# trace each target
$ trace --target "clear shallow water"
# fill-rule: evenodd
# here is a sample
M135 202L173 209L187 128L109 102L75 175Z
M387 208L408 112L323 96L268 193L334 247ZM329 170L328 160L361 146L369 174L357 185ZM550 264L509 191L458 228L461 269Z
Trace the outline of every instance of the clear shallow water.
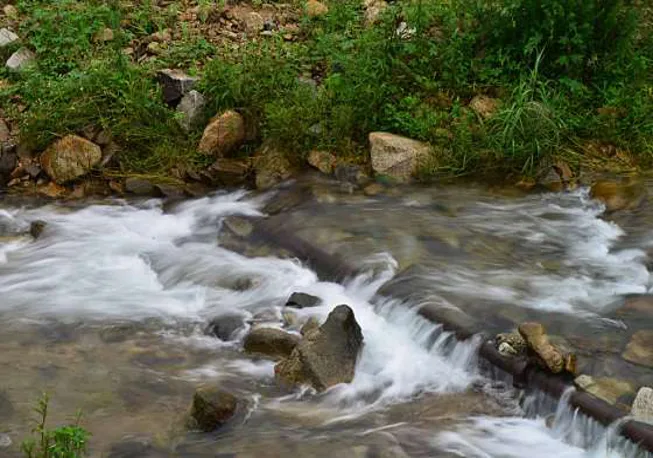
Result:
M130 434L146 436L167 452L212 457L216 449L241 456L278 456L293 449L301 456L355 456L381 446L409 456L522 456L534 447L564 456L606 456L605 448L592 452L565 441L539 419L525 419L512 390L494 387L476 371L476 341L457 343L445 332L419 317L405 305L390 301L371 303L379 287L396 273L393 257L376 258L376 275L364 275L343 285L318 281L315 274L295 261L271 256L246 257L221 246L222 218L232 215L261 216L262 199L235 192L184 203L167 212L157 200L134 205L118 202L75 210L52 207L25 210L7 209L1 219L8 232L19 231L38 218L49 224L36 242L26 237L4 241L0 269L0 319L0 360L13 370L0 373L0 386L12 407L9 413L0 410L0 427L16 444L28 431L28 407L42 388L50 391L58 412L72 413L78 406L86 411L86 423L94 434L93 453L98 456ZM235 311L272 326L282 326L281 308L289 295L297 290L321 297L322 306L296 312L299 323L313 315L323 320L333 307L344 302L353 308L366 341L352 384L335 387L319 396L309 392L283 393L273 383L273 363L244 356L238 342L228 344L201 334L207 319ZM246 416L221 436L188 434L183 431L183 416L194 387L202 383L218 383L237 392L248 404ZM116 341L102 336L119 325L126 336ZM606 223L602 238L618 237L619 228ZM539 224L516 231L528 239ZM493 232L479 220L475 230ZM611 264L595 252L597 265ZM569 217L591 218L572 209Z

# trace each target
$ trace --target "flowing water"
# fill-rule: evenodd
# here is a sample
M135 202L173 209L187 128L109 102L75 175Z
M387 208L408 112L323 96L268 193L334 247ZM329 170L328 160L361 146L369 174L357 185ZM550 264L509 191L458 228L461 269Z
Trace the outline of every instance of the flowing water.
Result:
M86 206L5 204L0 217L3 238L0 242L0 456L19 456L18 445L31 429L31 408L42 390L51 394L51 424L61 423L81 407L84 426L92 432L91 456L130 457L273 457L290 455L313 457L566 457L643 456L635 447L620 440L615 428L607 430L537 394L525 395L477 370L478 339L462 342L417 315L413 306L425 300L458 307L500 329L534 313L552 323L565 322L564 330L585 329L578 341L592 340L587 329L618 337L629 324L612 316L616 296L648 292L647 231L638 231L620 247L627 225L600 219L601 206L589 201L584 191L548 196L508 196L477 188L408 189L397 195L373 198L343 194L329 184L318 183L309 188L295 184L288 191L300 199L283 211L270 212L270 203L281 201L284 194L259 196L243 192L223 193L170 206L156 200L135 202L109 201ZM241 314L250 325L285 327L294 332L311 316L323 320L337 304L350 304L362 329L365 342L353 382L318 395L310 390L285 391L274 383L274 362L244 354L240 339L228 343L205 334L206 323L218 315ZM342 284L320 281L315 273L277 248L236 239L228 223L236 217L265 218L360 266L362 274ZM244 406L228 427L210 435L186 431L186 412L195 387L216 384L236 393ZM287 297L298 290L321 298L320 306L284 314ZM593 372L621 369L615 355L599 353ZM391 300L377 293L387 287L408 291L408 301ZM38 240L24 234L35 219L48 223ZM628 367L634 381L649 380L650 370Z

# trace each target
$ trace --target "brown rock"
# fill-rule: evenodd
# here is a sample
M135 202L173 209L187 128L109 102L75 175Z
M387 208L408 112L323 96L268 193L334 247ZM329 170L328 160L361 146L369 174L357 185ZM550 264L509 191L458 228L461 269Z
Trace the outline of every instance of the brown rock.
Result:
M275 367L275 374L278 381L283 384L293 386L307 383L312 385L316 390L321 391L340 383L350 383L354 376L355 365L363 343L363 337L360 327L356 321L353 311L347 305L339 305L329 315L325 323L316 330L308 331L303 339L290 356L279 363Z
M142 178L134 177L130 177L125 180L124 188L128 193L140 196L159 196L160 194L155 185L148 180Z
M243 117L235 111L228 111L213 118L205 129L198 148L199 152L208 155L213 155L217 157L222 157L242 144L245 138L245 125Z
M494 115L497 111L500 105L500 101L496 99L483 95L477 95L470 101L469 106L474 112L484 120L488 119Z
M374 132L369 135L369 140L371 147L371 157L372 167L375 173L388 176L399 182L407 182L418 171L419 167L429 156L431 149L428 144L393 134L380 132Z
M364 0L365 12L365 16L366 24L370 25L378 22L381 14L388 6L387 2L383 0Z
M216 388L200 388L194 394L190 413L191 421L189 426L205 432L210 432L224 425L235 413L238 405L238 401L234 396L229 393Z
M380 194L385 190L384 186L379 183L371 183L363 189L363 193L367 196L371 197L376 196Z
M622 356L625 360L642 366L653 367L653 330L642 330L634 333Z
M542 324L534 322L527 322L519 325L518 330L521 335L527 343L529 350L539 357L544 364L545 367L553 373L558 373L563 371L565 367L565 359L562 353L550 343Z
M309 153L307 160L310 165L318 170L323 173L329 175L333 173L337 164L337 160L335 156L329 152L317 150L314 150Z
M50 145L41 156L40 161L42 167L51 179L60 184L80 177L86 174L102 160L102 152L99 146L81 137L73 135L68 135Z
M328 7L322 3L316 0L308 0L306 3L306 14L310 17L315 18L313 17L318 17L324 15L328 13Z
M264 190L271 188L292 176L291 167L290 163L282 153L272 148L264 147L255 158L254 163L254 167L256 175L255 180L257 189Z
M248 180L251 167L247 161L232 159L221 158L216 160L209 168L199 174L204 178L213 186L240 186Z
M612 212L633 209L639 206L646 197L646 191L643 185L636 181L623 182L607 181L598 181L591 187L590 196L594 199L599 200L605 204L607 212Z
M261 354L275 358L281 358L289 356L298 343L300 339L297 335L289 333L279 329L273 328L260 327L252 330L244 339L243 345L246 352L251 353Z
M19 15L18 11L16 7L12 5L5 5L3 8L3 12L6 17L13 20L17 19Z
M586 375L579 375L574 381L576 385L591 394L611 404L616 404L621 397L635 393L632 385L626 381L613 378L604 377L596 378Z
M653 294L633 294L625 297L623 305L616 313L619 316L629 315L630 314L645 315L653 317Z

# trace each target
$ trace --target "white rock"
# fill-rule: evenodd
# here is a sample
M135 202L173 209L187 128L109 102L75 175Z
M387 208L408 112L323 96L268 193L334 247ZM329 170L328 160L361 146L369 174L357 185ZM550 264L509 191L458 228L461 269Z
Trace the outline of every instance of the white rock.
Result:
M1 28L0 31L0 47L4 47L12 44L18 41L19 39L18 35L6 28Z
M369 136L371 160L373 169L375 173L388 176L399 182L407 182L417 172L420 166L429 156L431 149L428 144L408 138L388 133L380 132L372 132Z
M642 387L638 392L632 405L631 414L636 420L647 423L653 424L653 389L649 387Z
M36 56L33 52L26 48L22 48L17 51L8 59L6 63L6 67L12 70L20 70L31 64L35 60Z

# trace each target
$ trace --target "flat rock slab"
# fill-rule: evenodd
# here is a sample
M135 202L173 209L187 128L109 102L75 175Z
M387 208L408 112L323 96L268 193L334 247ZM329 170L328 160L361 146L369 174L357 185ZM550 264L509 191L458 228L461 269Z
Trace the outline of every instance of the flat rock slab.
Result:
M649 330L643 330L637 332L633 335L624 352L622 355L625 360L637 364L653 368L653 331Z

